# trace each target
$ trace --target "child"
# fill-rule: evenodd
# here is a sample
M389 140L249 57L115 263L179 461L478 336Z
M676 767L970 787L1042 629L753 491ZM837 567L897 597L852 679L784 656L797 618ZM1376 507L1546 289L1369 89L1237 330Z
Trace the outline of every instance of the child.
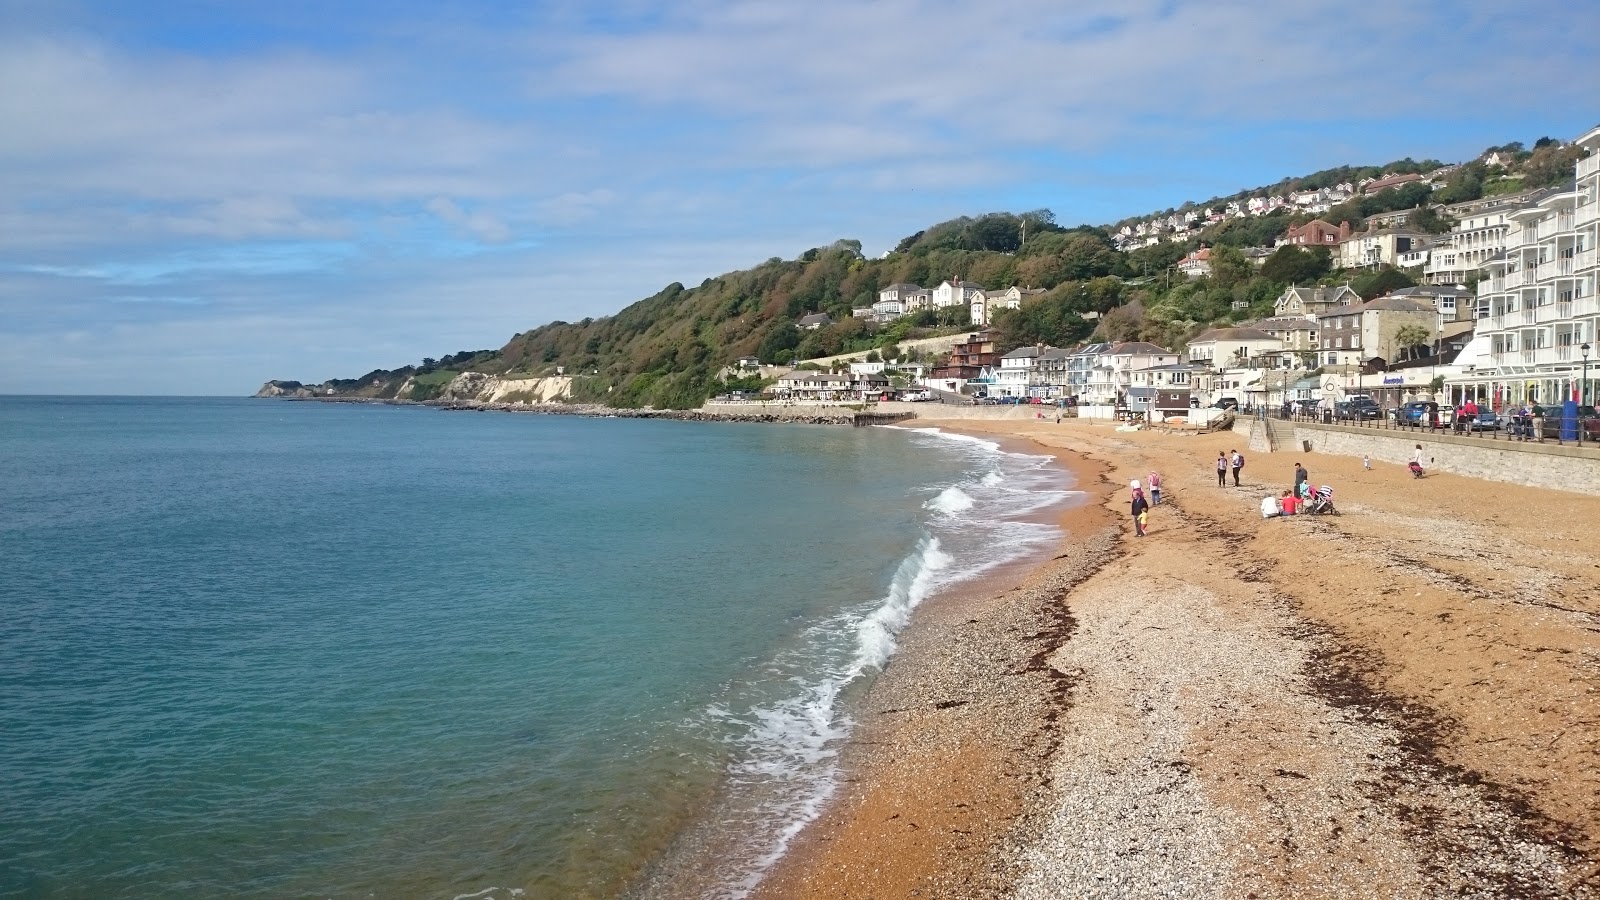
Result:
M1363 466L1366 471L1371 471L1370 456L1364 453L1363 458Z
M1292 492L1288 490L1284 491L1280 502L1284 516L1291 516L1298 514L1299 501Z
M1148 505L1143 492L1139 487L1137 480L1131 482L1132 494L1130 509L1134 521L1136 536L1145 536L1145 525L1147 521L1147 515Z
M1161 482L1159 474L1153 471L1148 474L1147 481L1150 493L1151 506L1160 505L1161 501Z

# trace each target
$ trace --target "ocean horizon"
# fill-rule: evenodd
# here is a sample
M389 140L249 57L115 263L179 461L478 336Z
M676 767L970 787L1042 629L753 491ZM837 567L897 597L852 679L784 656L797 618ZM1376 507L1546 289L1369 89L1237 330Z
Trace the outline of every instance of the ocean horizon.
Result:
M452 415L430 408L205 398L0 397L0 446L14 473L0 485L0 661L0 760L8 774L0 793L0 896L280 896L617 897L688 834L719 847L718 896L743 897L831 796L854 702L886 663L917 605L939 591L1050 547L1062 534L1047 514L1074 496L1069 476L1046 456L1010 452L990 441L921 428L726 424L518 415Z

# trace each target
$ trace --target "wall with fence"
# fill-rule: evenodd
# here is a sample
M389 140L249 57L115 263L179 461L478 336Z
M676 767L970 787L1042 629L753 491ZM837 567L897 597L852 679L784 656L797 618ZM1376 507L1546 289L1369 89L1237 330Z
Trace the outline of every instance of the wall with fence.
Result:
M1422 444L1425 466L1431 472L1447 472L1471 477L1583 493L1600 493L1600 448L1587 442L1581 447L1572 442L1562 443L1512 440L1503 435L1460 435L1423 430L1347 425L1327 425L1279 420L1274 427L1293 436L1291 444L1278 449L1302 451L1308 443L1312 452L1353 456L1370 455L1374 460L1403 465L1411 461L1416 445Z

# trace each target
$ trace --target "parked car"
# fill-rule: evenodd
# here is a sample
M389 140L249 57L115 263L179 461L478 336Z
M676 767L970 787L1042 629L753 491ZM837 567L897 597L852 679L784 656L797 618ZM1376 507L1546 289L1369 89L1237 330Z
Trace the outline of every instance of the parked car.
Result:
M1344 420L1376 420L1382 418L1382 411L1377 404L1369 399L1365 400L1355 399L1336 404L1335 413L1337 419Z
M1221 398L1211 405L1212 408L1228 410L1237 410L1239 406L1239 401L1234 398Z
M1439 404L1429 401L1414 401L1401 408L1401 423L1411 425L1428 426L1433 419L1439 415L1440 408Z
M1497 431L1501 429L1503 424L1499 415L1491 410L1481 409L1468 425L1473 431Z

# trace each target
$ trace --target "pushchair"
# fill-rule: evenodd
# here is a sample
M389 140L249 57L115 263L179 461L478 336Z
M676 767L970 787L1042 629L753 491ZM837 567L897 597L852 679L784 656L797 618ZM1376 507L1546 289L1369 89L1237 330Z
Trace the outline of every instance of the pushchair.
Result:
M1325 485L1316 490L1306 512L1315 515L1340 515L1332 500L1333 488Z
M1413 460L1407 465L1414 478L1420 478L1424 477L1425 471L1419 462Z

